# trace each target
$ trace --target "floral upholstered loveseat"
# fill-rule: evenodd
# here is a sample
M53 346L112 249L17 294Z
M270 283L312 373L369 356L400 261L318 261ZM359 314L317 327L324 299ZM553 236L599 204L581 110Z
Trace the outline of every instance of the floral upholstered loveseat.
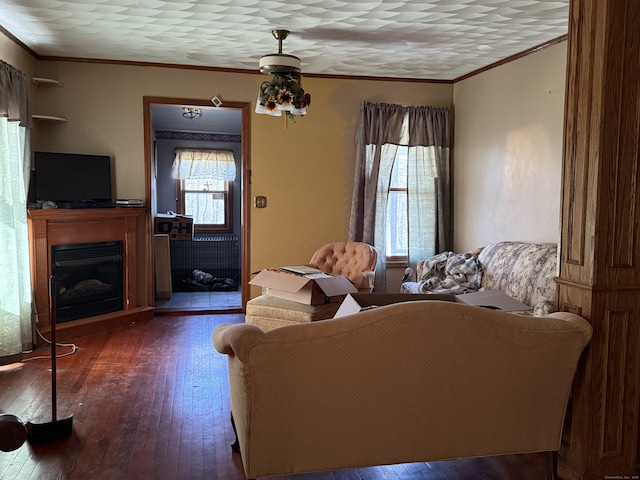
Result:
M531 313L537 317L556 311L556 283L554 279L557 275L557 243L531 243L507 241L488 245L470 252L450 256L461 260L454 267L458 270L450 276L465 278L464 273L473 280L466 282L480 290L499 290L513 298L531 307ZM437 290L430 290L433 280L432 258L417 262L415 281L404 281L400 289L404 293L417 293L442 292Z

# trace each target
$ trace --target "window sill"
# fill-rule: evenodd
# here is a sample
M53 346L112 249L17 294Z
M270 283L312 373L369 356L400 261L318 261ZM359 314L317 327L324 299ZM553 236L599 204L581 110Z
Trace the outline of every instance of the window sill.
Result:
M388 257L386 260L386 267L401 268L406 268L408 265L408 259L403 257Z

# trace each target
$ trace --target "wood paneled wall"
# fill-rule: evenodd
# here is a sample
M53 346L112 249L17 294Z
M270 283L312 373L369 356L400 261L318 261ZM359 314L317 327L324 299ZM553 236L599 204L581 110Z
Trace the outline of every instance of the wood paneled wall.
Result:
M608 475L630 475L636 474L640 383L640 243L638 238L640 223L640 205L638 151L640 127L640 3L636 0L572 0L570 9L563 181L561 264L559 283L559 309L580 314L593 323L594 335L575 380L560 458L560 474L565 480L602 478Z

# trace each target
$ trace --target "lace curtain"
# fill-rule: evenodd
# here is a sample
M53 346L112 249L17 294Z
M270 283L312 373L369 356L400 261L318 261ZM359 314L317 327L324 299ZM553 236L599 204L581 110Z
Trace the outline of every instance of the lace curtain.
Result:
M21 360L22 351L32 349L32 336L31 307L32 297L30 281L28 235L26 207L30 167L29 128L27 81L25 75L10 65L0 61L0 220L0 256L3 268L0 278L0 356L0 366Z
M386 251L387 207L390 179L399 145L408 147L408 178L407 191L409 246L409 264L450 248L451 240L451 216L449 146L449 112L448 108L422 107L406 107L391 104L362 102L356 133L356 158L353 195L349 229L349 240L369 243L378 250L379 260L376 270L376 289L383 292L386 288Z
M235 180L236 174L236 169L234 156L232 151L216 150L175 149L175 158L172 167L172 177L176 179L211 180L215 179L231 181Z

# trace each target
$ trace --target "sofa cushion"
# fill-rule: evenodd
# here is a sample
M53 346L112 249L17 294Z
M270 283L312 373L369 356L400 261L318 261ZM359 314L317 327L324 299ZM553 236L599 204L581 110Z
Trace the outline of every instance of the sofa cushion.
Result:
M548 308L556 303L556 284L554 278L557 274L557 244L549 243L499 242L485 247L480 253L478 258L483 270L483 275L481 285L483 289L497 289L537 310Z

